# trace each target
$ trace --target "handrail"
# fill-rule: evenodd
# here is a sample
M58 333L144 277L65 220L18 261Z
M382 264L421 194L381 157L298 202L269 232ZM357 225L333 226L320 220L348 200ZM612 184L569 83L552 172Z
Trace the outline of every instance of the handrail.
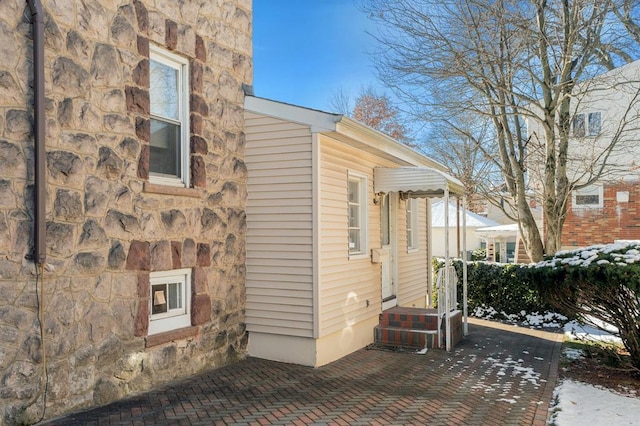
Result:
M458 309L457 294L457 287L458 277L454 266L451 265L440 268L437 274L436 285L438 297L438 317L440 322L445 317L445 329L447 333L447 350L450 350L451 334L450 313ZM442 341L441 332L442 325L438 324L438 345Z

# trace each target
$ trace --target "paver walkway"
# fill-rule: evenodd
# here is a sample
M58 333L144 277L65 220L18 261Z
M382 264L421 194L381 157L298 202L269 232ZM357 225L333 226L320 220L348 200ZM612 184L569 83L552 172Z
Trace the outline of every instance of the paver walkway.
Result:
M545 425L557 377L562 334L538 331L479 320L470 319L469 334L451 353L439 350L430 350L424 355L394 352L375 349L364 349L318 369L252 358L103 407L50 421L50 425L131 425L300 424L368 425L373 424L465 425Z

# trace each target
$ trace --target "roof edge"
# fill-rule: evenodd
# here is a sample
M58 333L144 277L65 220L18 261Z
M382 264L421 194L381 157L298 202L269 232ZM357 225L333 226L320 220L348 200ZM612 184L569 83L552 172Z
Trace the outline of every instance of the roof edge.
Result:
M336 131L336 124L343 118L343 114L335 114L278 101L249 95L245 95L244 106L245 110L275 117L284 120L291 121L307 125L311 127L312 132Z

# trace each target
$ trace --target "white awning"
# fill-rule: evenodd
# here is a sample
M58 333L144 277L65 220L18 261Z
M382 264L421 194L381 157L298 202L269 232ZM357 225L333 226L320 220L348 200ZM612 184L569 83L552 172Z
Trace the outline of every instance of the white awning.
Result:
M463 185L458 179L445 173L435 169L426 167L398 167L394 168L376 167L374 170L374 193L387 193L394 192L405 193L409 198L443 197L446 188L452 193L460 196L464 194Z

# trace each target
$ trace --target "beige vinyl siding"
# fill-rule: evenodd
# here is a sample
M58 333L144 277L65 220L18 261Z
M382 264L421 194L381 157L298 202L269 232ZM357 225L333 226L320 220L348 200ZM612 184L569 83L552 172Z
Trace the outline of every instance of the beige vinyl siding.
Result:
M246 162L248 171L247 230L246 259L247 268L246 289L246 321L248 331L306 337L313 337L313 272L312 155L312 139L309 127L251 113L246 111Z
M418 251L409 253L407 252L405 200L400 202L398 214L398 303L401 307L421 297L424 297L427 292L427 276L430 263L427 258L427 233L426 216L427 212L425 199L418 199L418 215L417 219L418 243Z
M347 146L323 134L320 138L320 163L321 173L320 204L321 217L320 226L320 250L322 254L320 268L321 285L319 314L320 318L320 336L324 336L343 329L348 326L368 319L379 314L381 307L381 286L380 265L371 263L370 257L349 259L348 250L347 185L348 172L353 171L367 176L367 201L366 205L368 218L367 228L368 242L366 253L370 253L371 248L380 246L380 207L373 204L373 167L378 166L394 166L390 162Z

